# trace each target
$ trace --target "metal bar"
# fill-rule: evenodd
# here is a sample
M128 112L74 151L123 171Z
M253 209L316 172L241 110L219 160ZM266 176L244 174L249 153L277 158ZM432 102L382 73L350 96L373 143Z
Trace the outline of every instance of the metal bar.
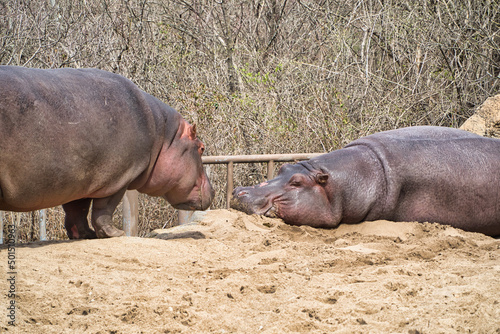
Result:
M222 156L206 156L202 157L203 164L225 164L231 162L237 163L260 162L266 162L272 160L276 162L283 162L299 160L307 160L319 156L325 153L303 153L299 154L273 154L251 155L244 155Z
M230 207L230 202L233 189L233 161L229 161L227 164L227 176L226 195L226 208L229 209Z
M138 236L138 193L136 190L126 191L126 192L123 198L123 228L126 236Z
M46 209L43 209L39 211L39 237L40 241L45 241L47 240L46 227Z
M267 177L269 179L273 178L274 170L274 161L283 162L301 160L307 160L325 153L304 153L302 154L274 154L252 155L217 156L210 156L202 157L203 164L227 164L227 174L226 197L226 208L230 209L230 202L233 189L233 163L263 162L268 162Z

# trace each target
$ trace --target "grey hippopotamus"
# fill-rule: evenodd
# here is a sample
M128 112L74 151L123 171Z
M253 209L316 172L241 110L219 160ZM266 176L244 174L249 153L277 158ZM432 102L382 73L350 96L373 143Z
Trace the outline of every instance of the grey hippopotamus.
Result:
M111 225L113 212L127 189L136 189L140 192L153 196L162 196L176 208L187 210L205 210L215 195L203 167L201 157L205 145L197 138L195 126L186 122L177 111L140 89L129 80L119 75L96 69L66 69L46 70L9 66L0 66L0 210L19 211L29 211L61 205L66 213L65 222L68 237L72 239L121 236L124 232ZM91 220L94 231L89 227L87 217L92 202Z
M234 190L231 204L233 208L249 213L281 218L289 224L333 228L342 223L354 223L377 220L432 222L450 225L464 230L479 232L492 236L500 236L500 140L483 137L457 129L429 126L419 126L381 132L358 139L341 149L292 165L283 165L276 178L252 187L239 187Z

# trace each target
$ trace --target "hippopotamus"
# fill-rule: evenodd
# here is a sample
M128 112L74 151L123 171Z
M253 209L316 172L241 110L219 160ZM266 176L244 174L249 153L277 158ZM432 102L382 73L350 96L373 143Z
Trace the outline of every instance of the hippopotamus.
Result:
M153 196L162 196L175 208L186 210L206 210L214 197L214 191L203 168L201 157L205 145L197 138L195 125L189 124L177 111L140 89L129 80L119 75L96 69L61 69L47 70L10 66L0 66L0 210L23 212L62 205L65 212L65 228L70 239L114 237L124 235L122 231L112 225L113 212L128 188ZM92 202L91 223L94 230L90 228L87 217Z
M276 178L251 187L238 187L232 192L231 207L247 213L281 218L288 224L328 228L333 228L342 223L348 224L378 220L432 222L449 225L468 231L480 232L492 236L500 236L500 140L482 137L462 130L433 126L416 126L376 133L356 140L338 150L293 165L287 164L282 166Z

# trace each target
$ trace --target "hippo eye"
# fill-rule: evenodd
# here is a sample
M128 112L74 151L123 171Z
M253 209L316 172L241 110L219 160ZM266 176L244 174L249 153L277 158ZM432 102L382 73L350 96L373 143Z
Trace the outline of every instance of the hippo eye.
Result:
M303 185L304 181L304 176L300 174L296 174L291 177L289 182L290 186L295 187L299 187Z
M202 155L204 152L205 148L203 144L201 144L198 149L199 154Z

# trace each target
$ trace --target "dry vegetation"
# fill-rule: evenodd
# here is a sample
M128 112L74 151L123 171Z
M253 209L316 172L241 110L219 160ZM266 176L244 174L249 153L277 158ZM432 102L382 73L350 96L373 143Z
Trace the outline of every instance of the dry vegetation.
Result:
M335 149L360 136L377 131L412 125L430 124L456 127L465 121L486 98L498 93L500 68L500 8L497 1L447 0L403 1L379 0L333 1L265 0L185 0L78 0L46 0L42 1L4 0L0 3L0 64L47 68L72 67L95 67L122 74L150 93L179 110L186 119L197 124L209 155L303 152L325 152ZM173 222L172 211L163 201L142 197L140 233ZM262 180L261 166L249 165L235 168L236 183L252 183ZM218 195L212 207L221 208L224 202L224 167L211 166L211 176ZM31 232L31 217L23 214L24 228L19 229L21 241L36 237L36 228ZM48 238L57 238L64 234L62 222L53 220L48 229ZM9 214L8 219L19 219Z

